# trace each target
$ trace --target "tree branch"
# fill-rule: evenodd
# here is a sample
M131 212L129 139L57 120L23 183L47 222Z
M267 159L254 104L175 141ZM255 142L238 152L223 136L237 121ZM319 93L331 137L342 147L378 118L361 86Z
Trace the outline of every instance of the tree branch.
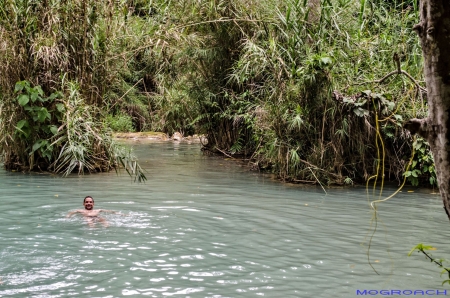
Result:
M427 92L427 90L423 87L407 72L403 70L399 69L395 70L397 71L393 71L389 73L382 78L378 80L373 81L373 83L381 84L382 83L388 78L396 74L402 74L406 76L415 84L417 88L423 92ZM368 83L370 82L366 82L364 83Z

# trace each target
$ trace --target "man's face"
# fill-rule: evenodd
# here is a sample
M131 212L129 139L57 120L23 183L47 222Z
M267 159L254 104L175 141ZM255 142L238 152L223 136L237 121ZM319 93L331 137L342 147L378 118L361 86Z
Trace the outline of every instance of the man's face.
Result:
M86 198L83 204L86 210L92 210L94 206L94 202L92 198Z

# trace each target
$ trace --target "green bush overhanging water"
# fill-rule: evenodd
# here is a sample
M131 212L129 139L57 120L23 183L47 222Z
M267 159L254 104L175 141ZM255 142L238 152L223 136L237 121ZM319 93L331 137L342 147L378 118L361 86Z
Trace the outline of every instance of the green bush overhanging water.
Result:
M50 161L48 145L58 140L67 154L66 140L58 139L52 131L69 125L71 120L58 116L57 101L68 102L73 97L71 85L77 86L76 110L90 111L93 127L101 127L100 122L119 130L180 132L186 135L195 133L206 134L208 142L204 149L212 152L249 158L255 168L272 171L284 181L320 181L330 183L349 183L366 180L376 172L379 165L384 162L384 175L391 180L401 180L404 174L413 185L435 183L433 162L426 142L420 139L415 141L402 127L403 122L413 117L426 116L426 92L423 86L421 49L412 28L418 21L417 1L292 0L182 1L111 1L101 2L89 0L53 1L24 1L0 0L0 48L1 124L1 146L7 169L18 163L25 168L43 162L41 167L70 170L58 153ZM40 85L45 99L59 93L54 103L37 103L38 110L26 111L15 90L16 82L30 81L30 89ZM30 113L37 113L40 133L25 141L17 129L26 129L24 117L33 118ZM403 174L414 145L417 151L412 167ZM93 141L98 132L85 129ZM7 152L12 144L16 151L13 155ZM86 154L97 152L90 147ZM42 108L52 115L50 120Z

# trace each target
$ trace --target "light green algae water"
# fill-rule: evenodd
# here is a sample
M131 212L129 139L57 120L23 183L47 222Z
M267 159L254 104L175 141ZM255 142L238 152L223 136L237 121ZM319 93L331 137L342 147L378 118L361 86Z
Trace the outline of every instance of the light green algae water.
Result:
M379 222L371 246L370 258L378 276L367 262L367 246L373 226L364 188L329 189L326 196L322 189L284 185L258 173L250 172L235 161L203 156L197 144L154 143L137 145L136 152L147 171L148 182L135 185L123 172L119 178L115 173L98 174L63 178L46 174L25 174L0 171L0 297L164 297L168 296L191 297L355 297L357 289L444 290L440 270L417 253L407 258L408 251L420 241L437 246L436 256L449 257L447 238L448 222L437 194L404 192L379 207ZM92 228L79 216L68 219L64 216L71 210L82 208L82 200L87 195L94 196L96 208L115 210L123 214L104 214L110 225L106 228L98 224ZM389 195L394 189L386 189Z

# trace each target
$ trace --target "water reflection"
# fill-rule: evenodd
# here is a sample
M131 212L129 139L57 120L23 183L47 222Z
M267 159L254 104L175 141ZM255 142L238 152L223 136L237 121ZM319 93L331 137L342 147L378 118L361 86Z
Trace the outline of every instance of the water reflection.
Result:
M363 189L331 189L326 196L321 189L283 185L257 173L250 172L235 161L202 156L198 145L164 143L139 145L136 150L149 174L147 184L132 184L128 178L109 173L62 179L57 176L0 172L0 189L3 194L0 223L0 297L64 297L68 296L111 297L146 295L152 297L173 296L190 297L353 297L357 289L441 289L439 270L419 257L407 258L406 253L419 242L431 243L444 249L443 237L434 231L445 231L447 220L436 195L420 193L402 193L393 200L381 205L379 228L372 241L371 260L380 275L376 275L367 262L367 238L369 234L371 215ZM81 217L65 219L68 210L82 208L82 199L87 195L94 196L97 208L116 210L123 214L104 214L111 226L105 228L100 225L90 228Z

